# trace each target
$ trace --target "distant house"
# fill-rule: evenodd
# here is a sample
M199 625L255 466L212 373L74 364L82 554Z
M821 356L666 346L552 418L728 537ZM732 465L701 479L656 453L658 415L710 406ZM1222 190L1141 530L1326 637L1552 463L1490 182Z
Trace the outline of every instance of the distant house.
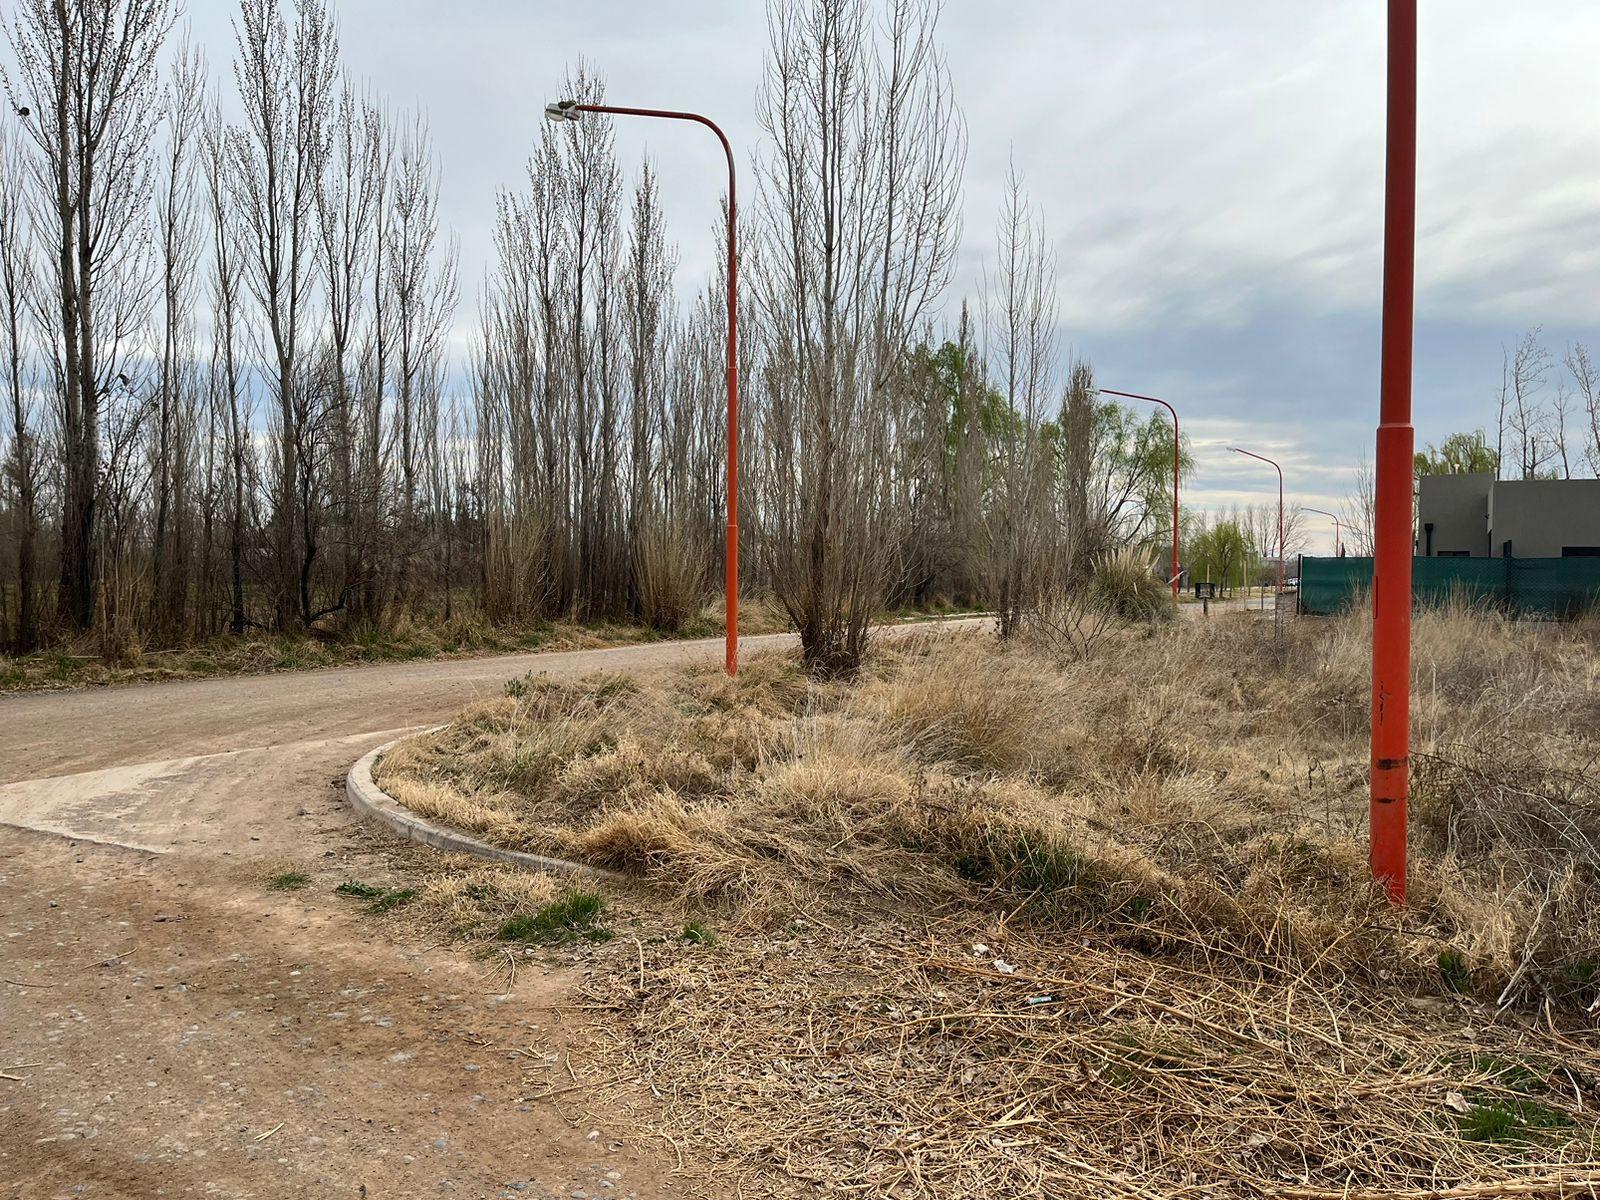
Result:
M1416 554L1425 557L1498 557L1543 558L1600 556L1600 480L1496 480L1491 473L1425 476L1418 480Z

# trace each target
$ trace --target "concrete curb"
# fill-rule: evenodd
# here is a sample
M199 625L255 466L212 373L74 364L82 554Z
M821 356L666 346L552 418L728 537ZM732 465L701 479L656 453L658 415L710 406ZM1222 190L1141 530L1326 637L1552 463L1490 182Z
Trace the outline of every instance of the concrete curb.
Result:
M357 814L404 838L444 851L460 853L525 869L593 881L618 884L636 882L633 876L577 862L500 848L453 829L437 825L408 810L376 784L372 770L384 754L405 738L396 738L379 746L358 760L346 774L346 797ZM943 615L922 620L899 622L881 628L890 629L986 619L994 614ZM437 726L405 736L418 736L445 727ZM625 650L634 648L625 646L604 649ZM715 645L718 639L701 639ZM769 635L792 638L793 634Z
M386 828L397 835L444 851L461 853L529 870L606 883L628 883L630 878L620 873L568 860L509 850L486 843L464 833L434 824L405 808L376 784L372 771L380 758L403 738L384 743L356 761L346 776L346 797L357 814Z

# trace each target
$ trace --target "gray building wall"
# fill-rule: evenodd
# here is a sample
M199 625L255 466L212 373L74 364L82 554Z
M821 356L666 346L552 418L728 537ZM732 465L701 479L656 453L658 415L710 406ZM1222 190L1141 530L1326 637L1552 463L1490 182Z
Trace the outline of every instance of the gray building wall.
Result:
M1492 473L1422 476L1418 482L1417 554L1438 556L1441 551L1465 551L1474 557L1484 557L1496 552L1491 550L1489 513L1491 490L1496 486ZM1432 523L1431 544L1428 527Z
M1500 481L1494 484L1489 499L1488 513L1492 554L1499 555L1506 540L1512 541L1512 554L1517 557L1561 557L1565 546L1600 546L1600 480L1578 480L1534 480Z

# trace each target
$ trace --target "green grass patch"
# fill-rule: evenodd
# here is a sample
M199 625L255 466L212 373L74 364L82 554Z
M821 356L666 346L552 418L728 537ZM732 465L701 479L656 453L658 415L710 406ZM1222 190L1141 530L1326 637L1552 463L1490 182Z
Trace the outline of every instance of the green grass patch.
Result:
M1478 1101L1458 1120L1458 1133L1464 1141L1507 1144L1527 1144L1541 1142L1549 1132L1571 1128L1575 1123L1563 1112L1531 1099Z
M1549 1074L1556 1065L1504 1057L1493 1054L1475 1054L1468 1056L1448 1056L1443 1061L1472 1079L1475 1085L1463 1088L1469 1107L1455 1116L1456 1133L1465 1141L1514 1145L1534 1145L1544 1142L1551 1133L1573 1128L1576 1123L1564 1112L1543 1101L1540 1096L1555 1097Z
M515 915L505 920L496 932L496 940L536 944L565 944L576 940L607 941L613 934L599 922L607 904L602 896L593 892L572 891L535 912Z
M1462 993L1469 993L1471 985L1470 971L1463 953L1453 949L1444 949L1437 956L1437 966L1443 983L1451 992Z
M717 945L717 938L715 932L708 926L700 922L690 922L685 924L680 934L680 940L693 945L712 946Z
M411 902L419 894L416 888L387 888L358 881L352 880L340 884L335 890L338 895L369 901L366 911L375 914L387 913Z
M268 884L269 890L284 892L298 891L306 886L312 881L307 873L297 870L290 870L275 875L269 879Z
M1479 1077L1498 1088L1512 1091L1522 1095L1549 1094L1552 1090L1549 1078L1555 1064L1542 1064L1536 1060L1523 1061L1489 1053L1468 1055L1448 1055L1442 1061L1453 1069L1474 1077ZM1466 1089L1470 1098L1477 1096L1471 1089Z
M411 888L386 890L366 907L369 913L379 914L389 912L411 902L418 894L417 889Z

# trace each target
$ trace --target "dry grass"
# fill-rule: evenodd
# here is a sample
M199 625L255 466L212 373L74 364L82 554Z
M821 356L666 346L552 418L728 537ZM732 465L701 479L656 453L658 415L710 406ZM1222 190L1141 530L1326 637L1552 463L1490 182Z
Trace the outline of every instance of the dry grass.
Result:
M1459 611L1419 618L1413 906L1392 913L1364 878L1366 647L1361 618L1293 625L1281 641L1251 618L1185 621L1160 632L1114 631L1077 660L981 638L902 637L884 645L855 683L810 683L787 656L756 657L734 683L706 670L637 682L603 675L565 686L529 679L389 757L380 779L407 803L508 844L634 872L680 914L713 916L730 934L718 948L662 946L596 962L596 995L625 996L597 1052L653 1093L641 1110L715 1170L740 1169L770 1192L815 1182L866 1195L1019 1194L1385 1196L1556 1195L1558 1183L1600 1182L1593 1111L1600 1100L1600 1062L1590 1009L1600 984L1595 717L1600 716L1600 635L1592 627L1513 624Z
M672 639L712 638L721 635L724 609L720 599L678 619L670 629L628 624L545 621L522 625L496 625L473 616L431 621L402 615L381 631L293 636L254 633L244 636L221 635L199 644L169 649L145 648L126 624L109 623L100 634L24 656L0 655L0 693L266 673L386 662L446 659L535 651L580 650ZM740 624L745 636L791 631L793 627L771 598L751 597L741 601Z
M998 922L983 930L952 921L920 929L809 927L709 951L657 942L636 963L633 945L592 976L589 998L615 1015L596 1030L588 1079L632 1080L619 1101L635 1120L700 1153L707 1176L741 1179L744 1195L836 1194L905 1197L1031 1196L1388 1198L1590 1194L1582 1184L1600 1184L1594 1117L1596 1055L1591 1041L1493 1021L1456 1000L1410 999L1355 986L1327 988L1220 960L1202 967L1101 942L1083 945Z

